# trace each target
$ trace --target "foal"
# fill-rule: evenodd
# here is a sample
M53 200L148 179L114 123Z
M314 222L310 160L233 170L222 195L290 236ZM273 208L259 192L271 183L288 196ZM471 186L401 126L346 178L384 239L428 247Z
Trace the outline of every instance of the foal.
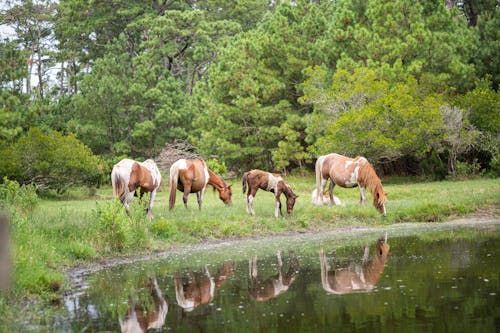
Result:
M274 193L276 201L275 216L277 219L278 213L283 217L281 200L279 199L282 193L286 196L287 213L291 214L293 210L296 199L298 196L294 194L291 188L283 179L280 175L267 172L255 169L244 173L242 180L242 185L243 193L246 193L248 186L248 191L246 195L246 211L254 217L255 213L253 206L254 198L258 189L260 189Z

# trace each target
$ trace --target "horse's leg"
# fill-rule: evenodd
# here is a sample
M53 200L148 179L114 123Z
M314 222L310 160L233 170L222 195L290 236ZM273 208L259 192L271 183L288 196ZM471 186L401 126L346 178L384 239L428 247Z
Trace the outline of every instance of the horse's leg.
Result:
M362 186L359 187L360 191L360 203L361 205L365 205L366 201L366 188Z
M369 246L367 245L365 245L363 259L363 263L364 265L367 261L368 263L369 255Z
M149 204L147 208L147 216L149 220L152 220L153 218L152 209L157 190L156 189L152 191L150 195L150 200ZM141 198L143 194L143 193L141 190Z
M329 189L330 204L332 205L336 205L334 198L333 192L335 185L335 184L332 179L330 182Z
M200 211L202 207L202 203L204 194L206 188L203 188L201 191L197 192L197 198Z
M255 213L253 205L254 203L254 198L256 194L257 190L258 189L253 190L252 188L250 191L249 189L249 194L247 195L248 201L248 205L250 213L253 216L255 216Z
M191 190L191 184L187 184L185 183L184 185L183 200L185 207L186 208L187 208L188 196Z
M275 214L275 218L278 218L278 210L280 215L282 217L283 217L282 208L282 206L280 198L281 193L278 189L276 196L275 195L276 201Z

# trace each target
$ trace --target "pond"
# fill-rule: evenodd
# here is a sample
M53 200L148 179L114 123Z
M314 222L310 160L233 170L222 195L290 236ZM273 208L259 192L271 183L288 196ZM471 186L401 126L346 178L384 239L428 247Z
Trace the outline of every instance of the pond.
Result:
M500 261L499 257L500 242L498 221L477 223L409 224L372 229L358 229L339 232L302 235L223 243L170 252L152 260L120 265L80 276L81 283L66 295L60 310L42 326L32 325L32 330L47 329L52 331L119 332L171 331L176 332L306 332L347 331L373 332L400 331L494 332L499 322Z

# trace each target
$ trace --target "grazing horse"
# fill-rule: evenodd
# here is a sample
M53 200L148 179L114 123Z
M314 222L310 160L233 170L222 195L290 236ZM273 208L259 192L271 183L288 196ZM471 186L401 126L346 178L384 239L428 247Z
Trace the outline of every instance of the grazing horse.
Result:
M264 279L258 275L257 268L257 258L255 257L249 260L249 293L256 301L264 301L280 295L288 291L289 287L294 281L299 268L299 263L294 252L290 250L290 265L287 272L284 271L283 264L280 251L277 252L278 266L278 274L267 279Z
M369 256L369 251L368 244L365 248L362 264L352 264L346 267L330 270L330 265L323 249L319 251L322 285L325 291L335 294L344 294L356 291L369 291L373 289L378 282L384 269L389 251L390 247L387 241L387 233L384 238L379 239L376 244L376 248L371 259Z
M260 189L274 193L276 200L275 217L278 218L278 210L281 216L283 216L280 197L282 193L286 196L287 213L291 215L297 196L293 192L291 188L283 179L280 175L267 172L255 169L244 173L242 180L242 188L244 193L248 190L246 194L246 211L253 216L255 215L253 204L257 190Z
M201 304L209 304L212 300L216 291L220 288L227 279L234 275L234 263L231 261L225 261L215 276L213 278L205 265L205 273L195 272L190 272L187 281L182 279L178 273L174 273L174 283L176 298L178 305L186 311L189 312L193 310Z
M223 180L207 167L205 161L198 159L191 160L179 159L170 167L170 187L169 210L172 210L175 204L176 196L176 190L183 192L183 201L186 208L187 206L188 195L191 193L196 193L199 207L201 210L203 197L207 184L212 185L219 193L219 197L227 206L232 204L232 196L231 185L227 185Z
M135 304L131 296L129 299L129 304L130 306L124 319L119 317L120 328L122 333L145 333L150 329L160 329L164 326L166 317L168 312L168 305L159 288L156 278L150 278L149 286L154 305L154 310L150 309L149 307Z
M373 197L373 205L385 218L386 214L385 202L386 204L386 197L380 180L372 166L366 158L359 156L355 158L346 157L338 154L333 153L321 156L317 159L315 167L316 175L316 193L323 193L326 183L330 179L329 193L331 202L334 202L333 190L336 185L346 188L350 188L359 186L360 190L360 203L365 205L366 199L366 187L370 190ZM321 205L320 198L317 198L317 205Z
M118 197L128 212L130 202L136 194L136 189L140 188L140 199L145 192L150 192L150 200L147 210L148 218L152 220L152 209L156 193L162 182L160 171L153 160L149 159L143 162L139 162L129 159L124 159L114 165L111 175L112 184L115 197Z

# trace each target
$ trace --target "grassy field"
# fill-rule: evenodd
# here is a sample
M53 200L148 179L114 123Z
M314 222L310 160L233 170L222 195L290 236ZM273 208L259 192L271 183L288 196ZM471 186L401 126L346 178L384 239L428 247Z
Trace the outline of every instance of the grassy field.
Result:
M383 219L371 204L370 193L366 207L359 207L359 190L336 188L335 193L346 206L318 206L311 205L311 192L314 187L314 178L310 177L288 177L287 179L298 197L293 216L274 219L274 198L272 193L259 191L255 199L255 218L246 213L240 179L233 181L233 206L226 207L210 189L206 190L202 211L198 210L196 196L190 195L187 210L183 205L180 191L173 212L168 211L168 190L165 185L156 198L153 210L155 217L152 221L147 221L142 206L134 199L130 218L124 214L121 206L112 199L111 187L101 188L89 198L85 192L73 192L62 200L42 200L34 210L28 213L17 212L11 216L14 259L12 298L39 297L49 300L56 299L64 288L65 280L65 270L81 264L95 264L106 258L143 254L191 244L215 240L234 239L295 232L315 232L347 227L380 226L404 222L424 222L443 221L472 214L480 209L489 208L498 219L497 211L500 200L500 179L483 179L418 183L384 180L384 189L388 193L387 218Z

